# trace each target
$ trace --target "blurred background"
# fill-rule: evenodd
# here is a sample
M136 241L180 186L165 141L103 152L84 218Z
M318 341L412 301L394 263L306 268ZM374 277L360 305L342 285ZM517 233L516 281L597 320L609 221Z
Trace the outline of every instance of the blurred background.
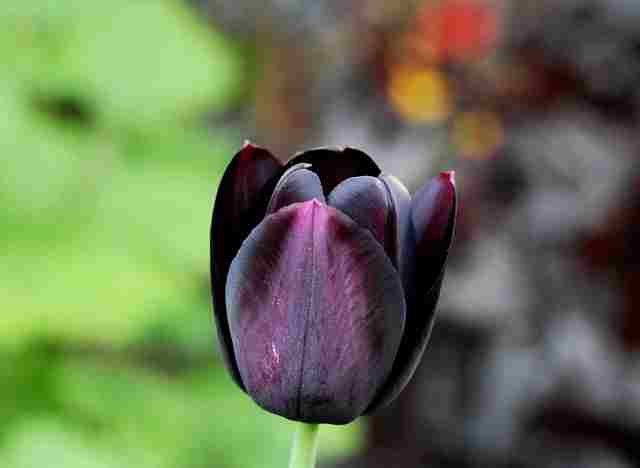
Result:
M455 168L461 196L458 227L431 343L416 376L401 398L385 411L345 427L324 427L320 437L322 467L551 467L618 468L640 466L640 248L640 166L637 162L640 98L640 3L636 0L351 0L267 0L260 2L221 0L24 0L0 4L0 461L5 468L220 468L286 467L292 423L260 411L231 381L220 362L211 316L208 279L208 229L213 196L223 169L246 137L283 158L313 145L347 145L362 148L414 190L437 170Z

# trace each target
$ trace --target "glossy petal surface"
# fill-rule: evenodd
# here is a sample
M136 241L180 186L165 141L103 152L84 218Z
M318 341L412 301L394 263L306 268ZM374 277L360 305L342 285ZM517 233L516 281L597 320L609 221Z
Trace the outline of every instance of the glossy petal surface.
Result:
M404 323L405 305L400 279L384 250L369 232L335 209L313 200L288 206L267 217L251 234L242 246L231 267L226 292L233 343L242 379L248 392L261 407L294 420L340 424L350 422L364 411L388 376L401 340Z
M395 245L392 250L388 248L388 252L394 252L395 258L392 259L397 266L401 274L405 288L409 286L410 281L413 271L413 266L415 259L413 255L414 249L414 241L411 235L411 196L405 186L394 176L383 174L379 178L383 183L388 193L391 207L395 221L395 231L393 234L393 241Z
M368 176L377 177L381 172L377 164L365 153L359 150L347 147L341 150L339 149L323 148L313 149L295 155L286 165L287 168L299 163L308 163L312 165L310 169L316 173L320 178L325 194L329 193L341 182L349 177Z
M229 333L225 299L225 285L229 267L243 240L263 215L267 204L265 194L266 187L282 170L282 166L278 160L266 150L252 145L247 144L236 154L227 168L220 183L215 201L210 232L211 287L213 292L214 312L219 340L224 360L234 380L242 387L241 381L233 353L231 338Z
M346 214L360 226L369 230L385 249L393 262L396 252L396 245L395 236L396 226L394 214L385 185L382 181L375 177L367 176L361 176L348 179L340 183L328 196L328 204L334 207Z
M452 173L443 173L430 181L416 193L412 202L411 217L411 227L416 240L415 255L415 286L408 292L406 324L404 336L390 377L368 411L372 411L393 401L411 379L422 357L434 322L435 310L441 287L447 255L453 236L455 224L456 202L455 186Z
M416 239L416 249L422 273L426 276L420 278L426 282L434 281L443 269L450 244L452 239L456 205L456 198L454 176L452 172L443 172L423 186L416 194L412 203L411 217Z
M315 198L323 203L325 199L319 177L313 172L309 170L310 164L300 163L288 169L280 178L273 192L266 211L267 214L271 214L284 207L294 203L311 200Z

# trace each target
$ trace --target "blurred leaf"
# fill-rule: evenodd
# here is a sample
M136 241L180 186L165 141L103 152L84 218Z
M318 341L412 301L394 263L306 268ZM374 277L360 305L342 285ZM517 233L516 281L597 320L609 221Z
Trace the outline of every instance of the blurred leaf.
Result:
M110 468L139 468L161 466L156 464L145 463L141 460L135 458L131 452L119 451L111 451L89 439L86 435L70 429L54 419L49 420L36 418L17 427L12 437L8 442L6 451L3 455L3 466L10 468Z
M5 3L0 8L0 63L0 80L5 69L5 79L19 79L25 92L73 96L95 108L110 127L129 125L141 127L193 116L202 111L222 108L238 93L241 73L239 57L232 45L199 22L183 3L171 0L118 0L110 2L91 0L68 0L57 2L46 0L27 0L17 3ZM15 54L15 45L20 46L21 54Z
M26 415L32 416L35 414L56 413L62 410L56 399L54 387L56 381L55 374L58 366L52 365L55 361L52 356L48 356L42 352L42 347L35 343L32 343L23 350L3 354L0 360L0 379L3 383L0 388L0 441L3 441L15 422L21 420Z
M165 466L186 467L278 467L286 465L293 423L262 411L242 392L234 386L223 368L216 368L178 380L146 373L136 372L119 367L89 367L78 361L69 363L60 374L59 393L68 405L106 423L107 428L102 437L116 449L141 446L157 455L162 460L170 460ZM323 436L321 456L334 456L352 452L360 440L358 425L329 428Z
M47 230L47 226L37 222L16 224L16 230L4 233L5 240L0 275L6 279L0 292L0 300L7 309L21 312L2 315L0 319L0 342L18 342L35 334L102 342L127 343L144 332L145 327L156 320L155 313L167 303L175 310L175 304L183 304L180 314L183 321L192 316L209 317L208 303L196 302L196 309L192 308L194 294L208 295L208 235L212 198L220 171L226 159L208 154L204 156L193 155L194 167L180 166L170 161L165 164L132 166L122 161L113 161L109 167L98 167L99 171L78 181L93 188L87 195L66 193L70 203L91 203L91 216L84 215L72 233L55 243L23 242L22 233L26 229ZM64 222L76 211L66 211L64 203L46 216ZM157 147L167 153L173 146L159 141Z

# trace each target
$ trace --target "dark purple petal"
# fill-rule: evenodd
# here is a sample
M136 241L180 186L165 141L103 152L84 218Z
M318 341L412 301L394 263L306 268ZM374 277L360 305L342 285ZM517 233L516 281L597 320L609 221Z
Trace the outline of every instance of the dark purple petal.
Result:
M310 164L300 163L289 168L282 176L279 180L274 190L267 208L266 213L271 214L284 207L296 203L311 200L315 198L322 202L325 202L322 186L318 177L315 173L309 170Z
M395 259L395 221L388 193L384 183L376 177L366 176L361 176L347 179L340 183L328 196L328 203L349 216L360 226L369 230L384 248L393 263Z
M234 380L242 387L242 383L233 354L232 343L228 328L227 314L225 304L225 285L229 267L243 240L263 215L266 207L265 187L282 171L282 164L267 150L247 143L234 157L225 172L219 185L215 201L210 232L210 262L215 321L224 360Z
M295 155L286 165L286 169L298 163L308 163L313 166L309 169L317 174L320 178L325 194L330 193L339 183L348 178L367 175L377 177L381 172L377 164L365 153L356 149L347 147L343 149L321 148L308 150Z
M395 176L384 174L378 178L383 182L388 193L394 220L391 224L395 230L392 237L395 244L392 249L387 249L388 252L395 252L395 257L393 261L400 271L405 289L408 285L413 273L412 265L416 262L413 256L414 247L411 232L411 196L405 186Z
M366 409L387 377L397 352L404 326L405 302L399 276L382 248L369 232L335 209L314 200L283 208L260 223L243 244L231 266L226 289L230 328L239 369L247 391L261 407L290 419L321 423L343 424L352 421Z
M367 411L372 411L393 401L404 388L412 376L420 361L426 346L434 320L436 306L444 274L444 267L455 227L456 195L453 172L441 174L427 183L414 197L411 210L412 230L416 240L415 253L415 284L407 293L407 311L405 333L393 367L392 373L373 403Z
M416 194L413 200L411 216L416 238L416 246L418 257L424 266L423 272L428 276L424 279L434 281L443 267L452 238L455 215L456 195L454 177L454 172L443 172L423 186Z

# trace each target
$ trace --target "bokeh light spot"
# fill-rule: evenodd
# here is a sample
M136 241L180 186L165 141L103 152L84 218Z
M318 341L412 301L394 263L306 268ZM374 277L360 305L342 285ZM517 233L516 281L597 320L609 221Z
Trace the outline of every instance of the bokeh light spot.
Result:
M403 118L412 123L438 123L447 119L451 113L452 105L449 86L445 77L438 69L430 67L422 67L414 65L400 65L391 70L391 77L388 89L389 98L393 107Z
M453 143L459 155L467 159L487 159L494 155L496 149L504 142L504 131L502 122L498 115L490 111L484 110L471 111L463 112L456 116L453 123L452 137Z

